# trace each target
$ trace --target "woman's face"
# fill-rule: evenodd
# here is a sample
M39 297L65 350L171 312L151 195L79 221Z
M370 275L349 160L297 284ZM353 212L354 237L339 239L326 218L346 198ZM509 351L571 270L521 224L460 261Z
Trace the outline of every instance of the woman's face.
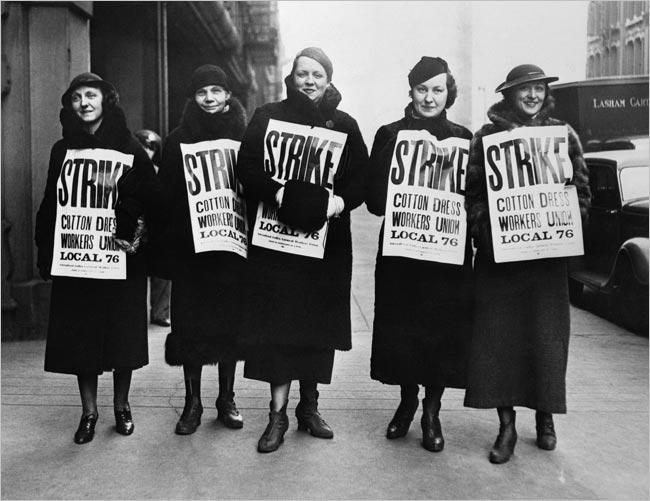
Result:
M72 109L85 125L89 127L99 123L103 116L103 93L99 88L86 86L80 86L71 93L71 101Z
M412 101L415 112L420 116L426 118L431 118L439 116L445 108L448 94L447 83L447 73L441 73L423 82L412 87L411 92Z
M313 59L305 56L298 57L293 74L293 82L296 89L300 92L308 96L312 101L316 102L320 101L329 83L325 69L320 63Z
M195 101L200 108L207 113L211 114L224 112L226 108L227 103L231 96L231 93L227 91L222 87L218 85L208 85L197 90L194 97Z
M530 82L515 87L512 92L512 103L517 111L528 116L534 116L541 110L546 96L546 87L544 83L536 82Z

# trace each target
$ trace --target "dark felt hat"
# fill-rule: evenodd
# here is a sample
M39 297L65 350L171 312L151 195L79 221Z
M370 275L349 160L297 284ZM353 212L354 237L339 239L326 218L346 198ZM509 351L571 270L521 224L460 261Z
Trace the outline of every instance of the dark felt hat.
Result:
M423 56L420 60L411 70L408 75L409 86L412 88L416 85L420 84L439 74L448 72L448 64L444 59L437 57Z
M508 74L505 81L498 86L495 91L497 93L524 83L533 82L545 82L547 83L556 81L560 78L551 76L546 76L543 70L538 66L530 64L522 64L524 65L519 65L512 69Z
M84 86L97 87L101 89L103 93L107 94L112 93L117 94L115 88L111 83L104 80L97 74L90 72L84 72L73 78L68 88L61 97L61 102L64 107L69 105L72 92L79 87Z
M188 86L187 93L189 97L192 97L198 89L210 85L217 85L223 87L226 91L230 92L230 86L228 77L224 70L218 66L210 64L206 64L197 68L192 75L190 85Z
M307 232L315 231L321 228L327 220L327 209L329 194L326 189L318 185L307 182L296 180L290 180L285 183L282 204L278 212L278 217L280 221L292 227L300 229Z

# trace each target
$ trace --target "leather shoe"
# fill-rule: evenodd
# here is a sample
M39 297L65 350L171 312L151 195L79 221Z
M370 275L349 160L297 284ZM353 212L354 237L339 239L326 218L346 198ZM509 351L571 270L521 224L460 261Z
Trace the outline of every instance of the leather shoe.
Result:
M171 326L171 323L169 318L152 318L151 321L152 324L160 326L167 327Z
M395 439L404 437L407 433L419 404L417 396L407 401L402 399L395 413L386 430L386 437L389 439Z
M75 433L74 438L74 442L77 444L84 444L89 442L93 440L94 436L95 426L98 418L97 414L92 413L87 415L82 416L78 428Z
M423 399L423 411L421 421L421 426L423 434L422 445L426 450L433 452L439 452L443 450L445 442L442 434L441 425L439 417L439 413L441 406L440 400L426 399Z
M556 434L554 428L553 418L551 413L537 411L536 414L536 428L537 438L536 443L539 448L545 450L554 450L557 442Z
M218 411L217 420L223 423L227 428L236 429L241 429L243 426L243 418L239 412L234 401L234 394L231 394L226 397L218 397L216 400L215 405Z
M134 430L134 424L132 418L130 407L127 402L127 404L122 410L114 409L114 412L116 424L116 431L121 434L127 436L132 434Z
M515 420L516 412L513 410L499 411L500 423L499 433L489 455L489 461L494 464L501 464L508 461L514 452L515 445L517 440L517 433L515 427Z
M280 411L273 411L271 402L271 410L269 414L269 422L263 434L258 441L258 452L263 453L274 452L283 443L284 437L289 425L288 417L286 411L287 404L286 402Z
M185 405L183 411L175 429L175 433L181 435L188 435L194 433L201 422L201 418L203 409L200 399L193 396L185 397Z
M295 413L298 423L298 431L309 431L312 436L319 438L330 439L334 437L333 432L329 425L323 419L318 410L318 402L319 392L312 388L301 388L301 399L295 409Z

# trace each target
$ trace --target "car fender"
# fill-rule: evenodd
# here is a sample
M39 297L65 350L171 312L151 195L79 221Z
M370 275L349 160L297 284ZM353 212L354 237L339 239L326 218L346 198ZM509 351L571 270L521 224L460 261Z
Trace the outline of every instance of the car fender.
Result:
M641 284L648 286L649 258L649 239L642 237L635 237L624 242L619 249L608 283L608 285L613 286L617 284L617 280L622 264L623 260L627 260L631 266L634 277Z

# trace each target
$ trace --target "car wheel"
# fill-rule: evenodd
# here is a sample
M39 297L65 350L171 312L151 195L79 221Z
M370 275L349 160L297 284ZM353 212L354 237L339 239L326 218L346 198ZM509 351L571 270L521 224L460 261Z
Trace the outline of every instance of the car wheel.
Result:
M649 297L648 290L648 286L639 283L635 278L630 264L626 262L621 271L617 296L617 309L623 325L632 331L641 335L648 336L648 318L649 310L648 301Z
M569 298L571 303L579 307L582 303L583 297L583 293L584 285L580 282L574 279L570 278L569 277L568 282Z

